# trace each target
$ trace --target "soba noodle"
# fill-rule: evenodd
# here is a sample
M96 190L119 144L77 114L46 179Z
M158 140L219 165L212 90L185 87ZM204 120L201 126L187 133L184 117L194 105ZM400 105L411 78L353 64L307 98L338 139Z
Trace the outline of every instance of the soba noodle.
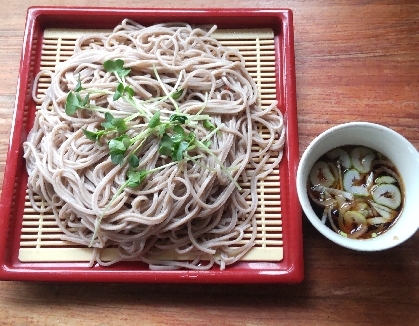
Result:
M43 98L37 97L34 89L34 98L41 106L36 115L33 128L23 146L29 175L28 188L31 203L38 212L52 212L63 234L61 239L94 248L91 264L109 265L122 260L139 260L148 264L151 269L173 269L177 268L208 269L217 263L222 269L243 257L254 245L256 234L257 182L277 167L281 159L285 131L282 115L275 103L264 109L258 104L258 88L244 67L244 60L239 52L225 48L210 35L216 27L208 31L183 24L163 24L145 27L126 19L109 34L90 34L77 40L74 55L57 67L55 73L42 71L38 74L35 86L40 76L51 76L51 84ZM116 118L126 118L128 129L126 135L133 137L145 131L151 118L159 110L163 121L168 121L175 111L192 121L181 126L201 142L208 141L208 151L198 146L190 146L184 158L176 162L167 156L159 154L159 134L153 134L129 147L139 159L138 170L161 169L147 175L138 187L126 187L118 193L125 181L130 168L125 159L121 164L113 164L109 155L108 141L118 136L116 132L106 134L97 142L87 138L82 130L99 131L108 111ZM123 59L124 67L132 69L124 80L135 92L134 105L122 97L114 101L113 96L119 84L117 77L103 68L104 61ZM89 94L89 106L96 109L79 109L73 116L65 113L67 95L76 88L79 81L84 89L79 94ZM105 261L101 256L102 249L116 246L119 256L111 261ZM187 256L188 260L161 259L160 255L169 252ZM207 117L216 130L206 129L198 117ZM184 90L175 101L169 95L179 89ZM250 190L239 189L238 182L250 184ZM34 198L38 195L45 201L45 206ZM251 152L254 146L262 148L258 153ZM264 137L259 133L260 127L267 130ZM250 240L244 237L251 230Z

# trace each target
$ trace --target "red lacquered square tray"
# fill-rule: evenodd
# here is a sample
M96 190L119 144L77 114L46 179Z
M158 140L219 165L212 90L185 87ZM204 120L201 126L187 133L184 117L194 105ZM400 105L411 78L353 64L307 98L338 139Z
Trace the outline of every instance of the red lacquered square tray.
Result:
M15 109L3 183L1 203L0 232L0 280L15 280L107 282L212 283L294 283L303 280L303 253L301 211L296 192L295 178L299 155L296 105L292 11L285 9L138 9L35 7L28 10ZM257 49L244 49L252 55L257 52L258 72L263 75L266 66L266 78L261 80L261 87L269 87L266 97L273 96L283 114L287 132L283 158L279 167L279 179L278 197L271 203L277 203L268 212L276 212L268 225L275 225L276 234L266 233L255 251L264 254L237 262L223 270L216 266L207 271L176 270L172 271L152 271L144 264L137 262L118 263L108 267L95 266L90 268L87 261L63 257L57 260L42 257L49 257L43 251L49 252L56 251L60 256L80 249L54 247L54 235L48 234L48 247L43 249L41 227L37 225L36 216L30 215L31 222L27 222L27 176L22 146L32 125L36 107L31 95L35 75L43 67L44 57L44 42L48 35L49 45L58 33L71 34L71 30L112 29L125 18L129 18L145 25L169 22L184 22L194 25L217 25L219 30L235 35L232 45L240 47L243 35L251 35L245 44L257 44ZM270 86L264 86L264 79L269 80ZM229 45L229 36L224 41Z

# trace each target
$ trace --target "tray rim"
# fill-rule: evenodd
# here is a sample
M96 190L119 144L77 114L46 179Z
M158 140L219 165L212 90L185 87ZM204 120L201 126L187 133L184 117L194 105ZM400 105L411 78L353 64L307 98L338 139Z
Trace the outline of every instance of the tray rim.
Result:
M177 9L149 9L74 7L30 7L28 10L18 79L19 79L5 168L0 207L2 214L0 218L0 279L9 280L20 280L108 282L210 283L298 283L304 279L302 225L302 215L296 191L296 172L299 156L296 99L293 23L292 11L288 9L236 9L220 8L203 9L199 8ZM197 19L207 17L237 20L242 17L247 17L254 22L263 17L277 21L283 37L282 47L278 44L280 59L283 64L278 74L277 88L281 87L284 106L284 121L287 129L286 144L283 155L288 164L285 168L289 173L281 173L281 207L292 218L283 216L286 221L283 232L284 240L284 260L278 264L281 268L266 268L262 262L258 266L234 268L224 270L194 271L184 270L159 272L147 270L136 270L134 265L127 264L124 269L104 268L88 269L85 264L36 263L12 263L12 251L19 243L17 221L10 219L11 208L13 199L21 144L26 135L22 134L24 104L28 99L28 87L31 83L30 74L30 58L35 47L33 40L39 30L63 17L70 23L76 16L81 23L83 18L93 14L97 17L109 16L118 21L127 16L152 15L152 20L169 18L176 20L179 16Z

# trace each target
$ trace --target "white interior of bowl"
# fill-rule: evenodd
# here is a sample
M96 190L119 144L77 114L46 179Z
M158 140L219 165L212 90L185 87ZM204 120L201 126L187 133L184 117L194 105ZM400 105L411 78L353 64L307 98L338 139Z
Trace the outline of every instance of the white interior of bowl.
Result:
M300 161L297 173L297 191L303 211L313 225L317 229L325 236L336 243L348 248L365 251L372 251L381 250L393 247L403 242L413 235L419 229L419 216L418 212L419 202L419 153L411 143L398 133L384 126L366 122L354 122L336 126L319 135L307 148ZM404 206L397 222L385 233L375 238L362 240L346 238L336 233L321 222L311 206L306 189L307 179L312 166L323 154L332 149L343 145L363 145L379 151L386 156L396 165L404 183Z

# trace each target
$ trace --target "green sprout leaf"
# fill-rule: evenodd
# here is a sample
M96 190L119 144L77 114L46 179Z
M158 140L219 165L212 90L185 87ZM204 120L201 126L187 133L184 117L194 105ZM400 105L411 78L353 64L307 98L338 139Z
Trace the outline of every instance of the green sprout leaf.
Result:
M189 144L193 144L191 143L195 142L196 138L195 134L191 132L187 134L185 134L185 140L189 142Z
M173 142L171 138L168 134L164 133L162 137L160 143L159 152L161 155L170 156L172 156L171 155L173 151Z
M180 89L178 90L171 95L171 97L175 100L179 99L183 93L183 89Z
M74 93L70 91L67 96L65 107L65 110L66 114L70 116L74 114L78 109L83 108L88 104L89 100L89 94L86 95L84 99L82 99L79 93L75 94Z
M95 132L84 129L82 129L83 132L86 137L90 140L94 141L98 141L100 138L101 134L99 132Z
M128 162L130 166L130 167L135 168L137 168L139 165L139 161L138 157L132 154L128 157Z
M120 98L121 98L124 92L124 85L121 83L119 83L115 92L113 96L113 100L116 101Z
M115 118L110 112L106 112L105 115L105 122L101 123L101 126L105 128L106 130L110 131L115 130L119 133L124 133L128 128L126 125L125 120L121 118Z
M208 120L204 120L203 123L204 128L210 131L214 130L216 128L214 124L213 124Z
M135 95L135 91L129 85L125 86L124 85L123 83L119 83L115 92L113 96L113 100L115 101L121 98L122 96L127 95L128 97L132 97Z
M101 126L105 128L107 130L112 130L114 127L111 122L105 122L101 123Z
M123 133L127 131L128 128L127 127L125 124L125 120L124 123L120 126L115 127L117 128L117 132L119 133Z
M131 70L130 68L124 68L124 62L122 59L118 59L114 61L112 60L108 60L103 63L104 69L108 72L112 72L116 74L121 77L123 77L129 74Z
M149 173L148 171L144 170L136 171L130 170L127 174L128 179L126 183L127 186L133 188L137 187L146 177Z
M81 83L80 77L80 73L78 76L78 83L77 83L75 88L74 91L77 92L81 92L79 91L83 90Z
M109 60L108 60L103 63L103 65L104 69L108 72L116 72L118 69L116 62L117 61Z
M110 150L111 161L115 164L120 164L122 163L124 158L124 154L131 144L131 140L128 136L124 134L119 137L112 139L108 142L109 152Z
M114 118L111 123L116 128L118 132L122 133L126 131L127 129L125 122L125 120L121 118Z
M158 136L160 137L165 133L167 128L168 128L168 125L166 124L161 124L158 129Z
M127 150L131 144L131 140L128 136L124 134L119 137L115 138L117 140L121 140L124 145Z
M112 125L117 128L122 127L126 124L125 123L124 119L120 118L116 118L112 121Z
M110 112L106 112L105 115L105 121L111 123L112 123L113 119L114 121L114 117Z
M127 148L125 146L124 142L115 138L116 139L111 139L108 144L110 152L125 152Z
M172 122L183 124L185 124L187 120L187 116L180 114L173 114L172 116L171 114L169 121Z
M181 161L183 158L184 151L189 147L189 143L185 141L181 141L177 147L176 151L172 156L175 161Z
M150 128L154 128L161 124L160 119L160 111L156 111L156 112L150 120L148 124L149 129Z
M122 153L115 153L111 152L110 155L112 163L116 165L121 164L123 162L124 154Z
M79 102L77 98L72 91L68 93L67 98L65 106L65 110L66 114L70 116L74 114L79 107Z
M159 151L161 155L169 156L175 161L181 161L184 157L184 153L186 149L190 146L191 142L193 142L195 138L194 134L185 132L184 128L177 124L175 124L172 129L173 129L173 133L171 135L164 133L160 140Z
M135 92L133 88L131 88L128 84L124 89L125 94L126 94L131 97L133 97L135 94Z
M179 142L181 142L185 137L185 132L183 128L179 125L175 125L173 128L173 130L174 134L171 137L171 138L174 143Z
M81 103L81 107L85 107L89 102L89 94L85 94L87 95L85 97Z

